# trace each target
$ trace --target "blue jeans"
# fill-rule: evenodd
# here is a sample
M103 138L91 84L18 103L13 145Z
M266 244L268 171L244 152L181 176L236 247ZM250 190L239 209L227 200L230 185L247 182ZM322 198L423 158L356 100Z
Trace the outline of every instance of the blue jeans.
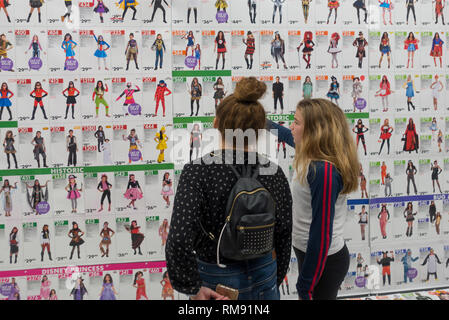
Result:
M157 50L156 48L156 55L155 68L157 68L159 60L160 58L160 68L162 68L163 60L163 50Z
M203 282L203 286L216 290L216 285L221 284L225 286L239 290L238 300L279 300L280 296L279 289L277 285L277 266L276 259L269 253L263 257L251 260L227 264L226 268L222 268L214 264L208 263L198 260L198 267L200 276Z
M409 270L408 266L404 265L404 283L407 283L407 279L411 282L413 282L413 279L408 277L408 270Z

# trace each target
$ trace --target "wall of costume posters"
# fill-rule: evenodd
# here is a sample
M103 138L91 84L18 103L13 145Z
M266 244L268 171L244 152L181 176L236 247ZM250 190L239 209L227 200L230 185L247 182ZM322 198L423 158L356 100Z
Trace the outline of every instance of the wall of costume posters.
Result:
M186 299L173 289L166 271L164 254L178 178L185 163L194 160L217 147L212 122L217 106L243 76L254 76L267 83L268 91L262 100L270 119L288 127L292 120L296 104L301 98L319 97L329 99L342 108L353 131L360 158L360 188L348 200L345 239L351 254L351 267L339 294L343 296L443 287L449 285L449 152L449 79L447 54L449 35L444 17L448 13L445 0L247 0L142 0L0 0L0 193L0 298L5 299ZM291 180L294 150L269 135L270 148L261 151L280 165ZM290 269L281 287L282 299L296 299L297 262L292 253Z

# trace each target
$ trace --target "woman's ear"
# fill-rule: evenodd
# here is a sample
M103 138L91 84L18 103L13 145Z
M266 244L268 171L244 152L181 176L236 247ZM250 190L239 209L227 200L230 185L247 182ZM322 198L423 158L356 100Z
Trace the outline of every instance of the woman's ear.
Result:
M216 116L213 121L213 128L218 129L218 122Z

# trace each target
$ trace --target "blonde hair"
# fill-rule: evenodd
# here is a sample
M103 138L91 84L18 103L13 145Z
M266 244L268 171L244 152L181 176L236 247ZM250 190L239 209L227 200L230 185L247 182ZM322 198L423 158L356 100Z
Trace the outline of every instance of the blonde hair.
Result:
M295 149L295 158L293 164L301 183L305 183L308 172L308 167L312 161L326 161L332 163L341 175L343 182L342 194L347 194L357 190L358 186L359 168L359 163L356 146L349 128L346 117L341 109L333 103L328 100L322 99L306 99L299 102L296 110L300 111L304 121L304 131L300 143L297 143Z

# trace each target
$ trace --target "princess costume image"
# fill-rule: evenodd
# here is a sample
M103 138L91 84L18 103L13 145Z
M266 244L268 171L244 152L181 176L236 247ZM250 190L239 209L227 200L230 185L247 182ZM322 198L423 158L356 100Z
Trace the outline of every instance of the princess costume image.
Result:
M143 296L146 300L148 300L147 293L146 295L146 290L145 279L143 278L143 274L141 271L137 271L135 275L133 285L137 290L136 291L136 300L141 300Z
M164 156L164 151L168 148L167 144L168 138L166 134L165 135L166 130L164 126L163 126L159 132L157 133L155 138L154 139L157 143L156 149L160 151L160 153L157 159L157 162L160 163L165 162Z
M116 300L116 295L117 293L113 284L113 282L112 278L110 274L106 274L103 280L103 283L100 295L100 300Z
M49 300L50 293L51 287L50 289L51 284L51 281L49 281L47 276L45 274L42 278L40 291L40 295L43 300Z
M168 273L166 270L163 275L163 279L161 280L162 292L161 296L165 301L169 296L173 301L174 299L174 291L169 278Z

